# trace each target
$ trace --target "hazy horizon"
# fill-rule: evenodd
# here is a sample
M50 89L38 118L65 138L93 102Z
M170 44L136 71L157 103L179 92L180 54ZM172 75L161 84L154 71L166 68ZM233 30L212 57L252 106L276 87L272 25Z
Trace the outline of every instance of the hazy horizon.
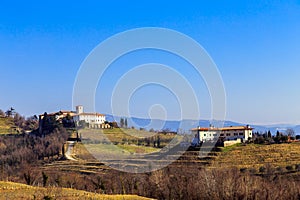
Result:
M27 116L61 110L74 110L72 99L74 82L82 63L91 51L100 43L113 35L130 29L146 27L161 27L178 31L192 38L203 46L216 64L223 81L226 93L226 120L250 124L264 125L279 124L300 124L300 94L297 89L300 84L300 37L300 2L291 0L268 3L257 1L230 1L222 2L210 1L205 3L194 1L189 3L176 1L171 3L156 1L147 3L135 2L131 4L113 1L92 3L64 2L47 3L13 2L3 2L0 8L0 46L1 86L0 109L5 110L14 107L17 112ZM184 77L195 90L195 94L199 101L200 119L211 119L211 99L204 80L187 61L171 53L152 49L146 49L128 53L112 63L100 81L95 93L96 111L102 113L113 114L111 107L111 97L114 87L123 74L137 66L146 63L159 63L169 66ZM142 118L155 118L180 119L181 112L179 99L167 88L152 84L135 90L129 102L130 115ZM144 79L150 74L146 74L140 79Z

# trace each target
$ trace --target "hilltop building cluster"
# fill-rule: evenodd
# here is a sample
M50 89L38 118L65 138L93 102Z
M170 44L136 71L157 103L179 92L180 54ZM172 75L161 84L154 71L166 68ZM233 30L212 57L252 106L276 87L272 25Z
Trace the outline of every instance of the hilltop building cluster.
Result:
M57 112L51 113L46 113L39 115L39 132L42 133L44 128L47 123L51 123L51 121L53 121L71 126L78 126L76 127L84 126L88 128L110 128L110 124L104 122L106 122L106 118L104 114L96 113L90 113L84 112L84 108L82 105L78 105L77 107L76 105L76 111L71 111L61 110ZM45 118L46 116L47 120Z

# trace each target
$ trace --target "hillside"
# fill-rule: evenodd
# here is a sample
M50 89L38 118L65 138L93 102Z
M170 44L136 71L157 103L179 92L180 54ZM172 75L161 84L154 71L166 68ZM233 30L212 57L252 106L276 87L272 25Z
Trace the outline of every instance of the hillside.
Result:
M13 130L14 123L13 122L11 118L1 117L0 118L0 134L16 133L14 132L17 132Z
M30 186L23 184L10 182L6 182L0 181L0 200L5 199L9 199L7 200L14 199L71 199L93 199L112 200L116 200L120 199L125 200L129 199L144 200L149 199L135 195L105 195L88 192L85 191L66 188L46 187L48 188L40 187L36 187Z
M177 164L183 163L200 164L204 164L211 168L236 167L240 169L243 168L251 170L259 171L259 168L268 165L279 171L287 171L286 168L297 170L296 168L300 167L300 142L287 144L260 145L256 144L238 145L222 148L222 151L212 152L204 158L198 158L199 153L197 152L191 151L184 153L182 157L177 161ZM113 148L108 148L115 145L116 145L122 150L121 154L127 151L130 153L156 153L161 150L158 148L153 148L152 141L148 147L144 141L140 142L142 144L137 146L137 141L133 139L134 137L125 133L120 129L109 129L104 131L104 135L106 135L113 144L97 143L90 142L88 140L82 144L75 145L74 152L76 159L95 161L86 148L96 152L94 148L96 147L107 155L113 153ZM103 141L103 139L99 138L99 133L94 133L97 138L92 138L93 134L89 134L89 138L95 141L99 140ZM164 143L162 144L166 146L166 142L175 136L161 136ZM87 132L91 132L91 129L82 131L83 139ZM174 157L178 157L177 153L168 155L168 158ZM140 133L136 130L130 130L133 132ZM202 146L201 150L205 152ZM179 151L178 153L183 153Z
M219 153L215 158L211 166L218 168L223 167L235 167L247 169L253 169L257 171L260 167L264 167L269 166L269 167L277 170L278 172L287 170L291 171L296 170L296 168L300 170L300 142L295 142L297 143L283 144L263 145L253 144L232 146L232 147L223 148L223 152Z
M58 161L44 165L43 171L51 176L51 174L62 173L66 183L74 177L82 185L86 180L90 183L93 180L97 180L97 176L102 182L106 192L112 189L120 193L125 189L126 193L131 193L161 199L233 199L233 197L240 197L238 199L298 199L300 192L299 184L300 178L300 143L265 145L250 144L223 148L215 148L214 151L203 157L202 153L210 149L209 146L202 145L200 155L197 147L183 153L183 155L174 162L159 170L148 173L126 173L115 170L109 166L116 167L121 167L124 169L128 169L136 167L140 169L148 165L145 159L138 157L128 160L109 160L110 166L104 165L103 159L97 161L85 148L87 146L77 142L72 150L77 161L69 160ZM152 159L161 163L165 162L173 156L175 156L176 152L172 152L166 157L160 157L155 152L147 159ZM224 190L229 191L224 194ZM88 176L89 180L84 178Z
M157 152L161 149L153 148L153 143L159 136L160 143L160 147L166 146L176 135L168 135L162 134L156 135L158 134L152 132L144 131L133 129L125 129L115 128L113 129L85 129L79 130L79 134L80 134L82 138L82 142L87 146L91 146L89 147L95 146L99 147L103 146L102 150L109 149L109 146L116 145L120 148L131 153L144 153ZM148 138L150 139L144 139L144 137ZM181 136L176 136L179 137Z

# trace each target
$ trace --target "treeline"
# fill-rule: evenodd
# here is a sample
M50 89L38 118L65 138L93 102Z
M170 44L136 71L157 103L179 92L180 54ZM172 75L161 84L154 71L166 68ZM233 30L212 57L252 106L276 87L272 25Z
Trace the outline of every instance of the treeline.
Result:
M66 141L68 137L67 131L62 127L57 127L50 133L41 137L36 135L30 134L11 135L1 136L0 139L0 162L1 170L0 177L3 181L8 177L16 175L18 173L24 174L29 166L35 166L42 162L61 158L63 153L63 146Z
M270 131L264 132L266 133L261 133L257 132L253 133L254 137L253 138L253 142L257 144L272 144L277 143L277 144L290 142L296 139L300 139L300 135L295 135L295 134L294 130L289 128L290 129L287 129L285 133L277 131L275 135L272 135Z
M159 135L155 136L153 136L145 138L122 138L122 142L120 144L124 145L125 144L129 145L134 144L140 146L153 147L162 148L166 146L173 138L174 137L162 137ZM119 144L119 142L114 142L115 145Z

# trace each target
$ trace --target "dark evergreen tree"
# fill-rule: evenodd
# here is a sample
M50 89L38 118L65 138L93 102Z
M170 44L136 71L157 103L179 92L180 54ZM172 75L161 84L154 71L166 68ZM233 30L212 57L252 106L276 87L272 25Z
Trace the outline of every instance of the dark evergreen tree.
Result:
M126 117L124 123L126 129L128 126L127 119Z
M270 130L268 132L268 138L271 138L272 136Z
M124 118L121 118L120 121L120 127L123 128L124 128Z
M157 140L157 147L160 148L160 137L158 135Z

